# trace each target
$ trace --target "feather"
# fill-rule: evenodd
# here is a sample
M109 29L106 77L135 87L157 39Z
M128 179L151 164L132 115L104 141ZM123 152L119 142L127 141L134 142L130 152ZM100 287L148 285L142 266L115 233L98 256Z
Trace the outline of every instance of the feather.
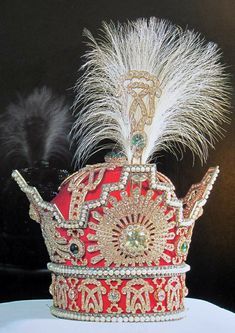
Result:
M77 149L75 153L75 163L86 160L98 144L107 139L111 141L111 147L116 147L125 155L129 163L135 163L138 159L143 163L148 162L162 150L169 151L177 155L187 147L204 162L208 155L208 147L213 147L216 140L223 135L222 124L228 121L228 111L230 90L228 76L220 62L221 58L220 51L215 44L206 42L200 35L192 31L182 29L164 20L152 18L138 20L124 24L103 23L101 34L96 40L87 29L84 33L89 40L88 44L89 48L84 57L86 62L81 69L85 71L75 85L76 97L74 105L74 113L76 117L71 133L73 142L77 142ZM137 139L138 143L133 143L133 139Z
M71 115L69 111L69 106L65 101L64 97L54 95L50 89L46 87L37 88L29 95L25 98L19 95L17 103L11 103L0 117L0 144L1 142L0 154L1 158L4 158L4 162L11 167L32 167L36 162L43 161L49 162L49 160L68 160L70 156L68 138L68 134L71 128Z

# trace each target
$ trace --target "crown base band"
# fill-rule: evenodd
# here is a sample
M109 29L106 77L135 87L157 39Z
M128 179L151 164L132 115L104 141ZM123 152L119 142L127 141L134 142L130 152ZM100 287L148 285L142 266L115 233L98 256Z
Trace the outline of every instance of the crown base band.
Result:
M53 306L50 308L51 314L59 318L65 319L69 319L81 321L100 322L157 322L166 321L177 320L181 319L185 317L185 307L181 310L176 311L167 313L158 313L136 314L113 314L115 313L109 314L93 314L81 313L65 310L60 309Z
M184 310L184 298L187 294L187 289L185 285L185 273L180 274L173 276L158 276L154 278L140 278L118 279L112 278L98 279L86 277L84 279L72 276L66 277L52 273L52 283L50 287L50 291L53 296L53 302L52 314L60 317L79 320L102 321L111 321L107 318L119 317L130 321L137 316L140 321L160 321L178 319L178 314ZM103 320L96 319L97 317L102 319Z

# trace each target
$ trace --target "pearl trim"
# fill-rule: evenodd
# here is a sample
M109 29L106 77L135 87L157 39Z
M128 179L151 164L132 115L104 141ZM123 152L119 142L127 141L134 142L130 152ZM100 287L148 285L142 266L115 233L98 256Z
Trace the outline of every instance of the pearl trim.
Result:
M97 314L93 313L84 313L74 312L57 308L53 306L50 309L52 315L62 318L67 319L78 320L82 321L103 322L155 322L175 320L185 317L185 309L178 311L171 312L167 313L159 313L137 314L105 314L101 313Z
M58 274L62 274L64 276L78 276L82 278L88 278L94 277L98 279L104 279L112 277L113 278L121 278L130 279L134 277L139 277L154 278L157 276L171 276L183 274L190 270L190 266L186 264L170 266L166 266L136 267L124 267L104 268L100 267L98 268L78 267L61 265L53 263L48 263L47 265L48 269L54 273Z

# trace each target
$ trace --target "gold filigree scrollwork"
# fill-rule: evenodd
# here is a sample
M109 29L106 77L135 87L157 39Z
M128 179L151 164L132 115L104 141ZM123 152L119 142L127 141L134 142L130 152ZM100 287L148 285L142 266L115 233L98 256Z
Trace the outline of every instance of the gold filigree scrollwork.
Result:
M63 236L62 238L60 234L57 230L56 224L52 221L51 220L51 216L50 212L44 214L43 219L41 225L42 232L45 242L50 258L52 262L65 263L66 259L70 258L68 251L67 241Z
M122 293L127 296L126 297L126 309L127 313L131 313L136 314L139 310L142 314L143 313L150 311L150 298L149 294L153 293L154 289L148 282L142 279L132 279L126 283L126 287L122 288Z
M167 293L167 310L172 311L178 310L180 307L180 300L181 284L179 278L180 277L171 277L168 281L166 287L165 285L165 290Z
M173 264L176 265L180 264L186 260L187 258L188 253L191 241L194 224L194 223L189 227L181 227L177 229L176 234L177 235L179 235L179 237L176 244L176 257L173 258Z
M96 211L92 212L93 217L100 223L89 222L89 227L96 233L86 235L91 242L96 242L88 247L88 251L96 253L94 257L91 259L93 264L105 259L105 266L109 266L113 263L118 266L123 265L127 266L137 264L142 265L146 262L149 266L153 263L158 264L161 257L167 262L171 262L171 257L166 253L164 253L165 250L173 252L175 246L167 240L173 240L175 233L170 231L174 227L176 222L171 220L172 212L165 213L167 209L161 196L153 199L154 192L150 189L145 196L140 194L140 188L136 188L130 196L126 192L122 192L120 201L113 197L109 197L110 208L106 207L103 208L104 215Z
M59 231L55 221L53 221L53 217L51 216L51 212L44 212L41 224L42 233L45 241L50 258L52 262L63 263L67 260L71 260L72 264L77 264L77 260L83 265L87 264L87 260L81 260L85 253L85 247L83 243L79 238L82 235L84 235L84 231L80 229L73 230L68 228L67 232L67 236L72 240L68 240L66 237L62 237ZM71 246L73 245L76 246L77 254L73 253Z
M31 203L30 202L29 214L30 218L35 221L39 223L40 223L40 215L38 211L35 206Z
M106 284L110 286L110 290L107 296L109 301L111 302L110 306L107 308L107 312L110 313L119 313L123 312L122 308L118 306L118 302L120 301L121 297L121 295L119 291L117 290L120 285L122 284L122 280L118 279L107 279L106 282Z
M68 187L68 191L72 192L69 213L69 220L76 220L79 218L79 214L81 210L81 207L84 202L86 196L89 191L95 190L102 180L105 172L107 168L107 164L102 165L98 164L85 170L80 174L72 178L70 182ZM87 178L87 184L85 184L83 180Z
M186 279L186 275L184 274L180 276L181 286L181 299L184 299L188 294L188 288L186 286L186 282L185 284ZM184 305L182 301L180 304L180 309L184 310L182 309L184 309Z
M54 297L55 285L56 279L56 275L52 273L51 275L52 281L50 285L49 290L50 294Z
M123 75L120 79L120 93L124 92L131 97L131 101L128 102L129 106L129 117L131 121L131 133L132 145L134 152L135 158L140 157L145 146L146 142L145 126L150 126L155 112L156 106L156 98L160 97L161 93L160 84L158 79L153 75L145 71L130 70L126 75Z
M63 309L67 309L68 303L67 293L69 289L65 278L61 276L54 276L53 279L52 285L50 289L53 295L54 304L55 306Z
M70 284L68 291L68 297L70 301L69 304L69 310L74 311L79 311L79 308L77 304L78 293L77 289L79 281L77 278L75 278L71 277L73 278L68 278L69 286Z
M106 287L102 286L101 282L96 280L97 279L86 279L79 285L78 289L81 293L81 309L88 313L92 311L95 313L98 313L103 311L103 302L102 295L107 293L106 292Z
M166 293L164 289L164 286L166 282L166 279L164 278L156 278L152 281L156 284L157 288L154 292L154 297L156 301L156 305L153 309L154 312L165 312L165 306L163 305L163 301L165 301L166 297Z

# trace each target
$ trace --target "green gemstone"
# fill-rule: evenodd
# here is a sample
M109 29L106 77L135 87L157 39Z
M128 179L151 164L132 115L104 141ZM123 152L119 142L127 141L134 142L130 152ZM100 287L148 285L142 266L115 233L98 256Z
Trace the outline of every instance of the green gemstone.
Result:
M132 145L137 146L139 148L144 148L145 144L145 139L143 135L139 133L137 133L133 135L131 141Z
M110 153L109 151L106 155L106 157L110 158L114 158L115 156L114 152L112 150Z
M121 152L117 152L116 154L118 158L124 158L126 156Z
M181 246L181 252L185 254L186 253L188 249L188 245L187 242L183 242Z
M122 152L118 151L114 151L116 150L109 152L106 154L107 159L108 158L112 158L110 159L115 158L124 158L125 156Z

